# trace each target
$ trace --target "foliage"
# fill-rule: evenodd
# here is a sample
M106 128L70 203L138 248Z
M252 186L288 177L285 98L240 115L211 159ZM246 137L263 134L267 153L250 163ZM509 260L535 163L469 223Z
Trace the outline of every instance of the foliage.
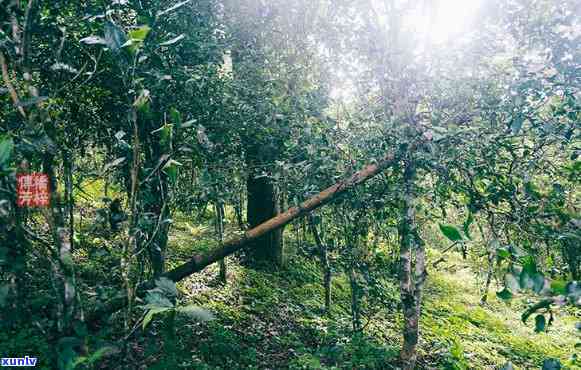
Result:
M166 278L161 278L156 281L156 287L147 291L145 298L145 304L141 307L146 311L142 323L143 330L150 323L155 316L165 313L170 315L181 314L186 315L191 318L201 322L208 321L214 319L213 315L209 312L195 305L177 306L173 303L178 293L174 282Z
M35 347L42 366L62 369L125 366L215 368L257 367L324 368L413 368L419 352L418 366L463 369L491 366L557 368L576 364L573 319L581 305L580 200L581 106L579 4L574 0L506 0L482 3L476 16L447 20L466 29L437 40L442 21L439 2L369 1L150 0L18 1L0 0L0 283L0 346L7 356L24 355ZM286 267L270 260L258 270L240 266L258 257L250 247L235 255L228 241L286 208L294 207L335 183L335 191L350 182L358 184L340 197L330 189L332 203L307 216L301 208L290 213L302 216L277 232L285 243ZM17 173L42 172L48 174L51 208L22 208L17 201ZM197 266L224 259L218 284L214 267L176 284L166 272L177 266ZM374 176L365 182L354 172L366 164ZM254 200L268 199L269 209L251 207ZM398 362L400 325L406 333ZM255 243L250 232L238 240Z

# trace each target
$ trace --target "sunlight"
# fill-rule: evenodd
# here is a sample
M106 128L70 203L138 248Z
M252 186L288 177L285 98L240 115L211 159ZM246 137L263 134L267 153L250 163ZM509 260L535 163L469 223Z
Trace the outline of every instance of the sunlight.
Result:
M434 5L433 15L429 14L424 7L418 7L417 11L410 15L409 22L410 28L414 29L421 34L429 33L429 40L434 44L442 43L448 41L450 38L458 36L467 31L471 23L477 16L482 0L435 0Z

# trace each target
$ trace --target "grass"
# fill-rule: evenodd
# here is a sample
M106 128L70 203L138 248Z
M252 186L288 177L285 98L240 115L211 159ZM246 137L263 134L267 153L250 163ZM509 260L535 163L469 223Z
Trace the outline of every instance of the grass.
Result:
M210 324L199 324L185 321L180 323L178 353L182 366L205 369L260 368L323 369L387 369L396 367L398 351L401 344L401 315L397 307L398 295L397 282L386 277L384 284L395 304L380 308L368 322L364 333L352 333L350 329L350 297L348 280L340 273L333 279L333 308L328 315L323 313L323 290L320 271L315 259L293 256L285 269L274 272L257 271L240 266L233 257L228 260L228 283L224 286L217 282L218 267L214 265L179 284L184 296L184 302L192 301L214 313L218 319ZM574 323L578 319L564 311L557 312L554 324L547 333L534 333L532 322L526 325L519 320L524 303L500 301L491 293L488 304L481 305L477 280L469 265L458 256L453 256L438 270L432 270L427 283L421 324L420 367L428 369L474 369L499 368L509 360L518 369L539 369L545 358L556 358L566 363L574 352L574 345L577 340ZM177 255L190 255L200 248L204 250L217 244L211 238L212 230L190 230L171 237L172 248ZM142 360L150 366L162 366L167 356L162 346ZM158 344L162 339L159 334L149 339ZM461 265L452 270L445 267ZM430 258L439 255L435 251Z
M120 352L102 360L94 368L163 369L389 369L397 367L398 352L401 345L401 319L397 278L387 272L381 281L383 300L364 316L364 333L352 333L351 328L349 283L344 274L336 272L333 278L333 304L330 313L324 314L322 276L316 258L293 255L284 269L272 272L254 270L241 266L235 257L228 257L228 282L223 286L218 280L218 265L213 265L179 283L182 304L196 304L212 312L216 319L208 323L199 323L186 316L178 316L172 328L161 314L146 329L126 341L117 341L127 333L122 326L122 315L117 315L103 331L89 340L92 349L101 341L116 341ZM419 369L498 369L509 360L518 369L540 369L543 359L556 358L567 364L579 337L574 328L575 322L580 321L580 312L561 310L555 311L555 322L546 333L534 333L532 322L526 325L519 320L526 302L519 298L507 303L500 300L491 292L488 305L480 305L479 283L471 262L462 260L459 255L450 255L438 269L431 269L425 289L421 328ZM212 228L192 226L179 219L170 236L167 260L176 265L192 255L217 246ZM0 348L8 355L30 354L33 346L41 359L41 368L49 368L47 360L53 356L49 342L32 323L19 331L0 334ZM97 285L118 275L115 249L111 247L111 254L96 256L89 253L92 249L87 246L87 254L81 247L76 253L77 273ZM430 251L430 261L441 257L437 251ZM578 365L569 364L569 369L580 369Z
M489 295L488 304L480 305L480 296L472 273L467 267L452 273L438 272L431 275L426 292L424 315L422 319L424 350L432 343L444 342L461 345L470 368L484 368L496 366L511 361L516 368L525 369L540 368L544 358L555 358L566 364L574 351L576 336L573 318L564 311L555 312L555 323L544 333L534 333L533 323L523 324L520 318L524 305L519 302L511 302L507 303Z

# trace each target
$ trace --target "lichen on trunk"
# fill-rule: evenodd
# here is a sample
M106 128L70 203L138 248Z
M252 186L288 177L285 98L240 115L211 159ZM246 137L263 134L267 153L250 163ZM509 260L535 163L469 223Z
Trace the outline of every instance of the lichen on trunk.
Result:
M419 235L416 222L414 185L415 171L413 160L408 157L404 174L404 186L402 216L400 228L400 290L404 322L403 333L403 343L400 358L403 369L410 370L416 368L417 356L417 346L419 338L419 325L421 310L423 284L427 275L425 263L425 246Z

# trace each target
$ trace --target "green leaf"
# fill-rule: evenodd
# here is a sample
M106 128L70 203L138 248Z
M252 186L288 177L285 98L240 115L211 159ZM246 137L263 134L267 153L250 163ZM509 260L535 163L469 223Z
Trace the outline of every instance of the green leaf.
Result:
M178 175L178 170L177 166L173 165L166 167L165 170L164 170L168 177L171 183L175 185L177 181Z
M117 51L124 45L127 40L127 38L123 30L119 26L109 21L105 25L105 40L108 47L113 51Z
M145 111L148 109L148 104L150 100L150 91L146 89L143 89L138 97L135 101L133 105L138 109L136 110Z
M173 308L173 303L166 297L164 295L161 290L154 289L147 292L145 299L146 303L147 304L143 307L147 309L164 308Z
M75 352L74 347L78 346L82 343L77 338L71 337L64 337L59 340L58 349L58 368L66 370L70 370L74 369L74 362L78 357L77 353Z
M535 332L539 333L544 331L546 327L546 320L544 316L545 315L538 315L536 316L535 317Z
M497 255L499 259L506 259L510 258L511 254L509 250L508 249L504 247L501 247L497 249Z
M513 298L513 295L509 289L505 288L500 292L498 292L496 293L497 297L503 300L509 300Z
M14 143L12 138L7 138L0 140L0 166L7 164L10 158L14 148Z
M2 307L6 305L8 298L8 297L10 290L10 286L9 284L5 284L1 286L0 287L0 307Z
M541 370L558 370L562 369L562 366L559 360L555 359L545 359L543 362Z
M73 324L73 329L76 335L81 338L88 336L88 330L87 326L84 322L80 321L75 321Z
M528 256L523 259L522 267L523 265L523 271L526 271L528 275L533 275L537 273L537 268L535 259L531 256Z
M127 47L131 53L136 53L141 46L142 46L144 41L151 29L148 25L144 25L130 31L129 34L129 40L122 45L122 47Z
M97 350L90 355L86 356L79 357L75 360L73 364L75 368L79 365L86 363L90 366L100 359L114 354L119 353L119 349L112 346L106 346Z
M144 317L142 325L142 327L144 330L149 323L150 323L154 316L158 314L169 310L171 308L164 308L160 307L158 308L154 308L150 309Z
M514 366L513 365L510 361L508 362L501 367L500 370L514 370Z
M190 0L186 0L181 2L180 2L164 10L157 13L157 17L167 14L176 10L180 8L190 2L192 1Z
M66 253L61 256L60 261L63 266L64 267L68 268L72 268L74 266L74 262L71 254L70 253Z
M78 40L82 43L89 45L107 45L107 41L103 38L98 36L89 36Z
M182 120L180 112L174 108L171 108L170 111L170 115L172 123L174 123L178 128L181 126Z
M562 280L555 280L551 282L551 288L554 293L559 295L563 295L567 293L567 282Z
M520 288L519 280L511 273L507 273L505 276L505 286L511 291L518 292Z
M464 234L468 237L468 239L472 240L472 238L470 234L470 226L473 222L474 220L472 212L469 212L468 215L467 220L464 222L463 227Z
M172 141L173 125L171 124L165 124L159 132L160 132L160 143L163 149L169 151L171 142Z
M181 163L178 162L173 160L171 160L164 166L164 171L167 175L169 179L172 184L176 184L178 177L178 169L180 165L181 167Z
M144 41L147 36L151 30L151 29L148 25L144 25L130 31L129 32L129 38L134 40L143 41Z
M157 280L156 281L156 287L162 290L163 293L170 297L175 297L178 293L175 282L165 277L162 277Z
M174 44L180 41L186 37L184 36L186 35L182 34L181 35L166 41L159 44L161 46L169 46Z
M449 240L453 241L457 241L462 240L462 237L459 231L455 226L451 225L439 224L439 227L441 231Z
M209 311L198 306L192 305L187 306L179 307L175 311L184 314L198 321L203 322L209 321L215 319L214 315Z
M519 279L520 288L524 290L526 289L530 289L532 290L534 286L534 282L532 278L532 276L527 270L523 269L520 274Z
M545 286L546 279L545 279L544 275L540 273L537 273L532 276L533 284L533 291L538 294L542 291Z
M518 134L520 131L523 125L524 120L523 116L519 114L514 118L511 124L511 130L513 134Z

